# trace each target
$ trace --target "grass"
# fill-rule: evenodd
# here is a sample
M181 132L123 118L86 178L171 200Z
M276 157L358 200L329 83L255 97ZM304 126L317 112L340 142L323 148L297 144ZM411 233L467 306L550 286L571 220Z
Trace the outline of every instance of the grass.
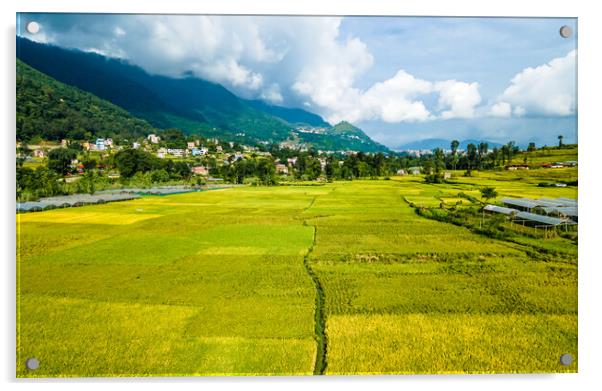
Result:
M576 188L543 188L536 184L553 176L576 177L576 169L542 170L523 172L475 172L473 177L457 177L449 184L427 185L418 176L395 177L387 181L338 182L321 186L244 187L161 197L148 197L126 202L18 215L18 312L17 377L72 376L164 376L246 374L284 374L562 372L577 372L577 362L565 368L557 361L564 352L577 357L577 247L574 241L558 237L547 240L518 235L511 242L488 238L463 227L420 217L408 202L428 206L471 204L460 192L480 199L479 187L492 185L503 196L576 197ZM30 372L23 365L28 357L40 358L41 368Z

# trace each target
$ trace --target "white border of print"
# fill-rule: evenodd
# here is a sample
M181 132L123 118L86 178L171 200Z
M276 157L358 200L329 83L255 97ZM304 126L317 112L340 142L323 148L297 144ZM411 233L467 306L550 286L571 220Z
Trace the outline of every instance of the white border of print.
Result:
M158 390L175 385L189 389L228 388L241 387L260 390L300 390L343 387L350 390L374 387L389 389L411 388L457 390L499 390L531 388L544 388L548 390L599 389L602 384L602 350L600 335L602 329L599 300L602 296L602 262L599 249L600 236L594 223L602 219L599 197L601 160L596 158L602 145L600 116L601 60L599 47L602 34L602 23L592 1L560 1L530 2L523 0L488 1L466 0L331 1L317 0L292 1L272 0L209 0L194 2L190 0L148 0L144 1L88 0L54 0L50 2L39 0L15 0L1 2L2 27L0 40L3 49L0 64L3 90L0 94L1 121L0 182L3 186L2 199L1 249L3 255L0 288L2 295L0 321L2 348L0 354L1 379L8 388L30 389L39 386L51 390L78 390L83 387L94 390L105 390L108 384L115 390L126 390L135 382L142 382L145 389ZM326 377L233 378L121 379L15 380L15 247L14 198L15 66L15 12L79 12L158 13L357 15L499 16L579 17L579 158L580 206L583 212L580 220L579 291L579 373L560 375L525 375Z

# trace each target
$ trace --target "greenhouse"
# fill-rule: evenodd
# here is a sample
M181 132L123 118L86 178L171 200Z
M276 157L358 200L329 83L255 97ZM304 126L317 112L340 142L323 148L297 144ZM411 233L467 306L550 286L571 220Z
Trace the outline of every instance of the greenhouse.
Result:
M104 193L95 195L85 194L76 194L72 195L43 198L38 201L31 201L19 203L16 204L16 212L29 212L40 211L57 208L71 207L100 204L108 202L124 201L139 198L140 196L136 194L117 194Z

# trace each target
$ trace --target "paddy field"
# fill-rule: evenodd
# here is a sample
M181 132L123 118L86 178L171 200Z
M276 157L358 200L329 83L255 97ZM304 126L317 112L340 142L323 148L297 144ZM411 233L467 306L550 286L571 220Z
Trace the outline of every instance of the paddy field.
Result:
M421 217L411 205L434 206L465 201L460 192L478 198L480 186L494 186L500 196L577 198L577 187L555 188L537 186L542 181L578 179L576 169L542 170L476 173L470 178L455 172L451 184L427 185L420 176L332 183L310 186L243 187L167 196L149 196L130 201L17 215L17 288L18 308L17 375L21 377L85 376L288 375L337 374L576 372L577 361L567 368L558 363L561 353L577 354L577 244L564 237L507 241L486 237L464 227ZM29 357L39 358L41 368L31 372L24 367Z

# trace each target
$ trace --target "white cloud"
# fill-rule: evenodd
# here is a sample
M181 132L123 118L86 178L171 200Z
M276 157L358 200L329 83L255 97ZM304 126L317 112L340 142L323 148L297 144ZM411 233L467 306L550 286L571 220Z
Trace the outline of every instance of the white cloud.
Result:
M416 96L427 94L431 92L433 87L432 83L417 78L400 69L395 76L383 82L376 83L361 96L361 103L366 114L364 119L378 119L390 123L418 121L422 121L433 118L422 101L415 100Z
M499 98L500 101L507 102L514 107L513 111L515 115L520 116L527 114L542 115L564 116L574 114L576 109L576 91L575 87L576 65L576 51L572 50L564 57L556 58L547 63L534 68L528 67L513 77L510 85Z
M276 84L274 83L263 91L260 96L260 98L274 104L279 104L283 102L284 100L282 95L280 91L280 87Z
M445 119L458 118L473 118L475 114L475 108L481 101L481 97L478 90L479 84L475 82L471 83L461 82L454 80L449 80L435 83L435 89L439 94L439 99L438 103L440 110L449 109L441 112L441 118Z
M512 114L512 106L507 102L499 102L492 105L489 110L489 115L490 115L494 117L507 118L511 116Z
M291 106L303 106L323 116L331 123L347 120L353 122L374 120L390 123L411 122L455 118L471 118L475 116L475 108L481 101L478 84L452 80L434 82L420 79L399 68L394 76L361 89L358 82L373 65L374 58L366 44L351 34L341 36L340 29L342 17L273 17L162 15L81 15L68 20L69 29L60 28L66 23L58 18L55 22L59 28L49 29L48 39L59 45L94 51L110 56L124 58L152 73L175 77L190 73L202 78L222 84L244 98L260 98L276 104ZM432 94L438 99L438 108L428 108L424 100ZM45 21L52 25L52 15Z
M117 26L116 25L113 31L115 36L116 36L120 37L125 35L126 33L121 27Z

